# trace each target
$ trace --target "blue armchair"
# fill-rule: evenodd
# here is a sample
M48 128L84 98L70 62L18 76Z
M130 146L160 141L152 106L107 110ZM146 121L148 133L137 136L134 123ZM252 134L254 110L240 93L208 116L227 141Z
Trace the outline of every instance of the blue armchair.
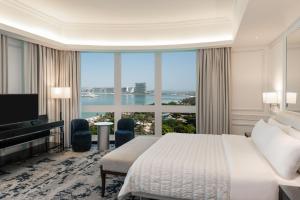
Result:
M90 150L92 141L91 140L91 133L89 130L89 124L87 120L83 119L75 119L71 121L71 142L73 151L77 152L81 152Z
M133 119L129 118L119 119L117 126L117 130L115 133L115 146L116 148L119 147L127 142L131 140L135 137L134 131L135 123Z

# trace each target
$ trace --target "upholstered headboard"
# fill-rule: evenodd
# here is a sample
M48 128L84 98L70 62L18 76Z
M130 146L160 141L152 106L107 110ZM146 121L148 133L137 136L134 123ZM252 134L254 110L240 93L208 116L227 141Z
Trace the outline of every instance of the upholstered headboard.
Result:
M280 112L274 116L272 117L276 120L284 124L289 125L294 128L298 130L300 130L300 114L298 113L287 111L282 111Z

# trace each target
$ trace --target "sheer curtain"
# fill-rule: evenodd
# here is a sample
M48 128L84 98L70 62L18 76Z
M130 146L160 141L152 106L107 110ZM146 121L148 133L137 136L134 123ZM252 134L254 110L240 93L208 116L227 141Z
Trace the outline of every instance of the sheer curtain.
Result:
M38 66L39 70L38 77L39 89L38 87L39 101L39 114L47 114L49 119L54 120L59 120L59 104L53 99L51 99L50 92L51 87L53 87L58 86L59 82L60 65L59 58L59 50L54 49L42 46L38 46Z
M27 93L38 93L38 49L38 45L36 44L25 42L24 43L24 88L24 92Z
M6 94L8 91L8 49L7 40L7 36L0 34L0 93L2 94Z
M230 81L231 59L231 48L212 48L210 49L200 49L198 52L198 94L197 121L198 132L204 134L230 134Z
M59 104L60 102L54 99L51 99L50 92L50 87L71 87L72 93L72 99L62 99L62 116L65 123L64 129L65 133L65 146L70 146L70 121L75 118L79 118L79 109L80 65L80 57L79 52L73 51L62 51L42 46L39 46L39 79L39 96L40 114L47 114L50 120L59 120L60 106Z
M62 103L62 110L63 118L65 122L65 136L65 144L66 146L70 146L70 140L71 142L70 133L70 123L72 119L80 117L79 116L79 109L80 101L79 103L80 95L80 91L79 93L80 87L80 53L76 51L60 51L60 67L59 82L59 86L71 87L72 94L72 98L68 100L63 100Z
M25 92L28 93L39 93L39 115L46 114L50 120L60 120L60 101L53 99L51 99L50 92L51 87L71 87L72 93L72 99L62 99L62 116L65 123L64 129L65 135L65 146L70 146L70 121L75 118L79 118L79 111L80 67L80 56L79 52L73 51L63 51L39 45L27 42L25 42L24 49L24 70Z

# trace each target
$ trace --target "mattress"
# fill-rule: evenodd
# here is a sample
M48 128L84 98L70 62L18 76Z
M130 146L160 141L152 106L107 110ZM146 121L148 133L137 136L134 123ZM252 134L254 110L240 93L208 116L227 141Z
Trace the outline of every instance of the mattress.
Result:
M119 199L125 198L130 195L159 199L186 199L177 197L178 192L185 194L193 193L193 195L184 195L190 199L211 199L254 200L278 200L278 182L270 165L258 151L252 141L242 136L229 135L215 136L216 138L212 140L207 139L211 135L203 135L199 134L195 135L181 134L168 134L164 136L137 159L130 169L126 178L123 186L119 194ZM201 152L193 149L198 142L199 149L203 148L203 145L209 147L214 145L214 143L221 144L222 148L217 151L210 148L207 150L215 153L206 154L201 154ZM219 161L208 169L202 166L195 168L197 161L203 159L202 157L209 155L207 161L212 164L211 160ZM223 187L216 190L223 195L216 195L212 197L201 194L209 193L206 187L211 188L215 185L217 187ZM193 181L187 181L181 177L185 177L187 173L194 177ZM164 149L171 145L174 149L165 153ZM199 184L204 175L206 178L206 184ZM189 147L188 142L191 142L191 137L193 141L193 147ZM214 141L213 143L203 143L203 140ZM217 174L221 179L221 185L219 178L210 174ZM197 188L198 192L190 189L190 187ZM180 167L185 170L173 170ZM157 167L158 162L162 167ZM206 174L202 174L203 168ZM201 186L205 192L201 192ZM202 163L204 166L208 163ZM187 164L184 167L183 163ZM195 162L188 162L194 160ZM219 150L222 150L222 154ZM179 177L178 179L173 177Z

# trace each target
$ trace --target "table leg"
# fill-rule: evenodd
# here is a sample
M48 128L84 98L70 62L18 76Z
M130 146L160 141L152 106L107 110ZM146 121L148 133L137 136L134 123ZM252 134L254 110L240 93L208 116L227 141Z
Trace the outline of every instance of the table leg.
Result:
M64 127L62 127L60 133L60 151L64 151Z
M100 131L100 126L97 126L97 148L100 152L100 137L101 131L100 133L101 129Z

